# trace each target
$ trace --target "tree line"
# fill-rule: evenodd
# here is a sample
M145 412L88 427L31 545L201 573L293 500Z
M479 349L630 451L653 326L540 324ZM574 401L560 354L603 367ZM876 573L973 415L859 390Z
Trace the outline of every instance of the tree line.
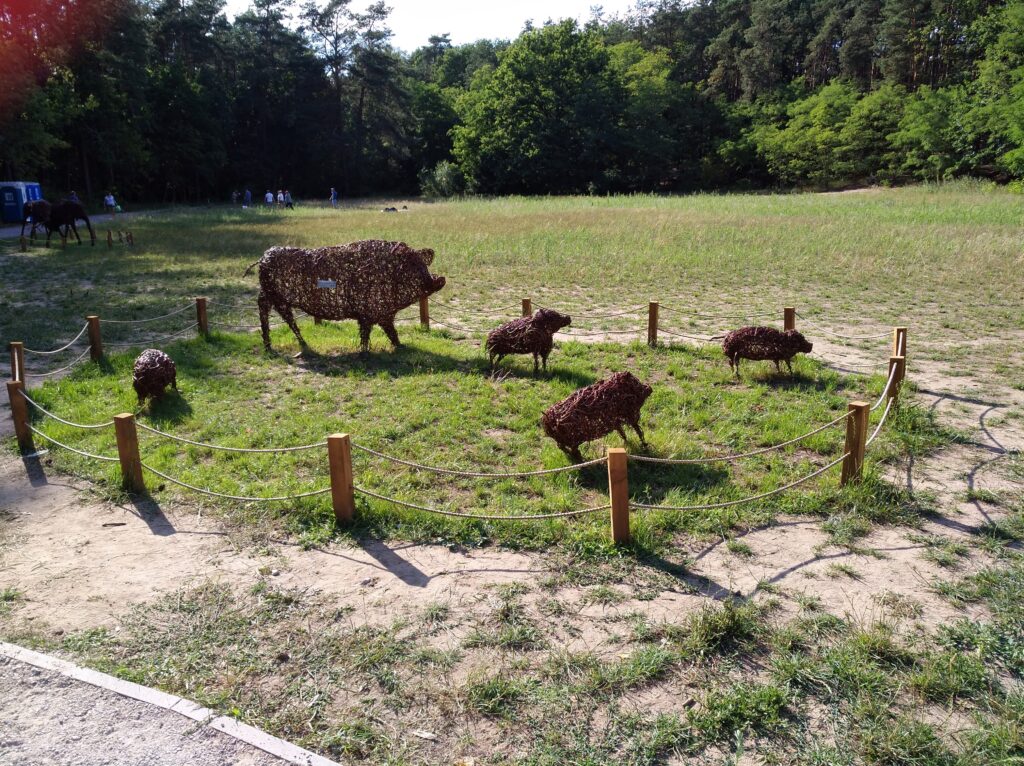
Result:
M296 195L325 197L331 185L347 196L386 193L458 194L655 192L909 182L972 174L1004 182L1024 179L1024 0L640 0L628 14L529 26L514 40L454 45L441 33L410 54L394 49L384 1L357 11L348 0L259 0L230 22L220 0L21 0L0 7L0 176L43 182L50 194L74 190L94 200L109 189L133 199L204 202L247 187L255 193L287 187Z

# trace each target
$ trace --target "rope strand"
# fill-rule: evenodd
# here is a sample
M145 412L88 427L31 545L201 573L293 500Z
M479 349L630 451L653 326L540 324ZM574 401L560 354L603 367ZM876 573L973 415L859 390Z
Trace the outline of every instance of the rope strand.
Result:
M141 463L142 467L156 475L176 485L211 496L246 502L274 502L298 499L326 494L331 491L329 487L322 489L294 495L271 497L237 496L206 489L190 484L170 476L152 467L145 463Z
M91 348L86 348L78 357L69 364L61 368L43 373L35 373L31 372L26 369L22 371L26 377L46 377L60 373L71 369L87 355L91 352Z
M34 350L23 346L23 352L38 355L53 355L61 352L69 348L77 341L81 338L88 328L88 323L87 321L75 337L65 345L53 350L48 351Z
M869 335L861 336L840 334L815 323L797 311L797 316L809 325L822 332L837 337L850 340L870 340L888 337L892 334L890 331L875 335Z
M242 448L230 447L195 441L159 430L137 421L136 424L139 428L162 437L175 441L199 447L220 451L240 453L273 453L294 452L326 447L327 441L291 447L267 448Z
M512 516L485 514L475 514L450 511L410 503L390 497L378 494L355 485L354 490L366 496L411 509L446 516L482 520L507 521L524 521L572 517L610 509L610 504L568 512Z
M30 430L34 433L40 436L46 440L58 446L85 457L106 462L118 462L119 458L98 455L80 450L65 444L49 436L31 425L29 425Z
M852 413L848 412L809 432L779 444L758 449L753 451L726 456L705 458L685 459L660 458L637 455L629 455L629 459L639 462L646 462L664 464L702 464L720 462L732 462L773 451L801 441L843 421L849 418Z
M711 504L703 504L687 506L660 506L629 502L632 508L648 510L671 510L676 511L709 510L718 509L738 505L763 499L779 494L818 476L843 461L850 453L846 454L808 475L788 484L771 491L757 495L737 500Z
M134 320L100 319L100 323L115 324L141 324L155 321L177 315L193 307L195 303L190 303L178 309L167 314L141 319Z
M82 424L66 420L50 412L32 399L29 396L24 389L19 389L22 396L27 402L36 408L46 416L66 425L81 429L102 429L114 425L113 420L97 424Z
M522 472L498 472L494 473L482 472L474 472L443 468L421 464L399 458L383 453L353 442L352 446L361 451L400 465L439 474L470 478L522 478L535 476L550 475L577 470L605 462L604 457L585 462L556 468Z

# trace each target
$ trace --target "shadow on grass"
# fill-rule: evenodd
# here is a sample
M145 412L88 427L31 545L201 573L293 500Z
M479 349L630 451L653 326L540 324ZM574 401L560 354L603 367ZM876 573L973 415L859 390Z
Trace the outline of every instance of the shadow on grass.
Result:
M177 390L171 389L158 399L150 399L139 412L139 416L146 416L151 423L164 426L178 424L184 422L193 412L191 405Z
M392 378L421 374L425 371L490 377L491 373L487 360L482 356L478 359L463 359L434 352L415 345L404 344L390 351L375 350L363 355L355 348L331 354L324 354L310 348L304 349L296 362L303 369L329 377L342 376L355 371L371 376L384 374ZM546 374L541 371L535 379L532 373L506 368L502 372L509 372L502 380L509 378L537 380L558 380L578 386L584 386L594 382L595 378L573 371L552 367ZM272 351L272 355L283 361L292 362L293 356L287 352Z

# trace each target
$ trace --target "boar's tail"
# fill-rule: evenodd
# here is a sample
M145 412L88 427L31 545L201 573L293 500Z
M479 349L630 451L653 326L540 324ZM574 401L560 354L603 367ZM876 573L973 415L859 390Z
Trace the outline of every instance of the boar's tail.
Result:
M252 272L255 267L261 262L257 261L248 266L242 276L249 276Z

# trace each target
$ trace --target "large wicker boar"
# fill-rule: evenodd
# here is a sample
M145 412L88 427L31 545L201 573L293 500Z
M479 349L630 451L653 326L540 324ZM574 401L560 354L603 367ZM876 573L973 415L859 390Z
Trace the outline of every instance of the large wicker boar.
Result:
M546 434L555 440L559 447L576 461L583 461L579 448L581 444L605 436L615 429L625 441L623 425L628 424L636 431L642 443L647 443L639 423L641 408L652 392L651 387L641 382L629 372L620 372L577 391L567 398L547 409L542 416L542 425Z
M270 350L269 315L271 307L283 318L305 349L306 344L294 319L293 309L299 309L316 318L332 320L354 319L359 323L361 352L368 351L371 328L375 323L382 328L394 346L401 345L394 323L397 312L438 291L445 285L445 278L432 276L428 270L435 253L430 249L414 249L401 242L366 240L343 245L312 249L273 247L267 250L259 262L249 267L247 275L257 264L259 268L260 292L258 302L262 335L265 347Z
M723 350L738 378L740 359L773 361L777 370L780 370L780 361L784 361L792 375L791 359L798 353L810 353L814 345L807 341L803 335L795 330L780 331L774 328L749 326L727 333L723 341Z

